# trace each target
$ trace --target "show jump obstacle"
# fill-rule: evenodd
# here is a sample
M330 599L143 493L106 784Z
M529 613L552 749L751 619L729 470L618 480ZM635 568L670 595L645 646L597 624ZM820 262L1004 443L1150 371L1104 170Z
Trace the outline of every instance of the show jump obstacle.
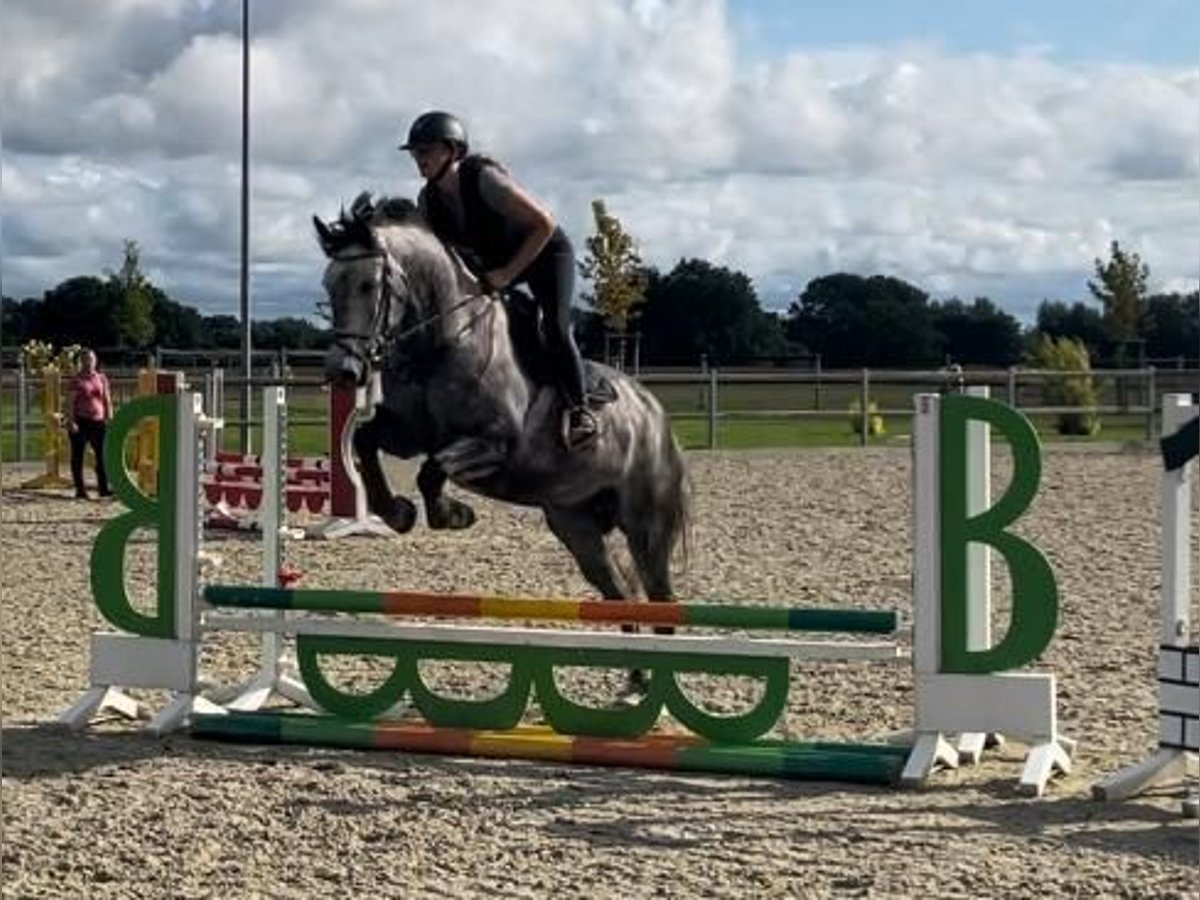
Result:
M207 425L198 395L182 394L142 399L120 410L106 446L116 494L129 510L103 527L92 553L92 590L101 613L119 632L92 635L91 689L60 721L81 728L105 706L132 716L144 711L125 689L158 689L174 695L148 726L158 734L189 724L196 735L268 742L295 742L846 781L920 784L936 769L975 759L989 737L1008 734L1031 747L1020 782L1025 792L1040 794L1054 771L1068 771L1074 742L1058 734L1054 675L1023 670L1046 648L1056 627L1058 603L1053 573L1039 550L1007 530L1033 500L1041 474L1038 440L1028 421L1011 408L977 396L918 396L914 436L915 570L911 650L902 643L898 616L894 612L765 608L751 606L516 599L399 592L288 590L278 587L279 531L265 528L261 586L202 584L197 438ZM849 744L768 738L785 709L792 659L909 660L915 669L913 726L906 745L878 741ZM263 634L263 655L257 673L231 703L219 704L201 691L200 653L204 637L219 631ZM564 697L555 684L555 669L562 666L647 670L646 694L633 705L594 708ZM511 679L502 693L484 700L442 696L423 681L418 663L429 660L507 663ZM755 675L765 684L757 706L734 716L701 710L678 686L676 673ZM158 496L146 497L123 474L121 447L130 431L145 418L157 419L163 443ZM125 546L136 528L158 531L156 606L143 613L130 604L124 570ZM383 659L394 665L390 675L366 694L342 690L329 681L321 661L336 656ZM1012 619L1000 642L990 640L988 549L998 552L1010 571ZM1013 481L994 504L987 499L989 427L1004 435L1013 450ZM270 516L280 509L279 434L262 462L275 499L264 499ZM271 693L282 694L308 710L284 713L258 712ZM682 737L651 732L665 709L692 733ZM673 626L680 634L617 633L617 625ZM547 724L536 729L520 724L532 697ZM298 669L282 665L281 643L294 639ZM811 633L858 633L853 640L811 640ZM532 623L567 620L579 628L532 628ZM263 408L282 406L280 398L267 397ZM474 619L474 624L446 624L445 619Z
M1148 759L1111 775L1094 785L1093 794L1102 800L1119 800L1134 796L1161 782L1195 772L1200 746L1200 646L1190 624L1192 483L1200 444L1197 406L1189 394L1168 394L1163 399L1162 428L1165 466L1161 486L1162 545L1158 671L1158 750ZM1185 802L1185 812L1194 815L1199 810L1194 796Z
M366 494L354 460L352 438L356 425L369 417L382 392L378 374L366 386L328 390L328 456L309 457L280 454L286 474L282 507L291 512L328 513L327 517L304 528L308 539L332 539L360 536L393 538L395 532L367 510ZM220 451L224 421L220 418L224 405L224 371L216 368L204 376L204 409L208 415L201 458L201 488L208 505L203 526L216 530L260 531L265 472L262 455ZM152 497L157 487L159 441L156 419L145 419L139 427L136 452L139 490ZM188 390L182 372L144 371L139 374L139 395L175 393ZM273 412L264 406L264 418ZM266 389L273 399L273 389Z

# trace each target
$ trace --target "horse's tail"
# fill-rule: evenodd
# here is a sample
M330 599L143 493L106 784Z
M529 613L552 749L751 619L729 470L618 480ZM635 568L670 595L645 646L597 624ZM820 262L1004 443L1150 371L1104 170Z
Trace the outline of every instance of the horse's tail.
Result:
M667 542L673 554L678 549L682 570L687 570L690 553L692 518L692 485L682 452L669 425L664 435L664 455L670 463L664 500L666 519L664 525Z
M672 563L681 558L683 570L687 568L691 535L691 485L682 451L673 433L669 418L656 397L636 380L627 379L625 383L647 415L643 421L645 430L634 464L637 474L631 481L632 490L627 496L628 504L622 512L626 519L623 529L638 547L634 555L643 586L659 597L671 597Z

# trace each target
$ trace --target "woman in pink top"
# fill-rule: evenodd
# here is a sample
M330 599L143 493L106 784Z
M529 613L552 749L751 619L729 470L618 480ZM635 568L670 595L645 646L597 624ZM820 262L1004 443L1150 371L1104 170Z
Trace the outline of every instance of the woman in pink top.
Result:
M83 478L83 462L85 446L91 445L95 459L98 496L111 497L103 456L106 424L112 415L112 404L108 380L105 375L97 370L97 361L94 352L87 350L81 355L80 370L72 381L67 421L71 450L71 470L77 498L87 499L87 494Z

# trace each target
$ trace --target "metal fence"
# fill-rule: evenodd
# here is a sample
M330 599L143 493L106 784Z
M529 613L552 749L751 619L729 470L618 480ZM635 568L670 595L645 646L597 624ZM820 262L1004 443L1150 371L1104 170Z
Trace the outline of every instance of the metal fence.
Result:
M904 434L913 411L913 396L923 392L946 392L963 386L986 385L993 395L1035 419L1080 412L1080 407L1051 405L1046 399L1052 387L1081 374L1015 368L994 370L936 371L857 370L783 371L776 369L708 370L642 370L639 380L657 395L675 422L691 429L693 446L715 449L722 445L722 432L744 423L837 423L863 447L886 439L872 435L872 418L883 421L889 435ZM1127 440L1133 428L1138 439L1153 442L1158 434L1157 410L1163 393L1196 391L1200 384L1200 368L1097 369L1088 373L1098 401L1086 410L1099 416L1106 429L1120 423ZM0 436L7 461L39 459L44 419L41 403L41 379L17 369L0 373ZM323 392L319 353L295 352L284 355L272 353L256 357L251 387L282 384L308 403L300 405L311 413L289 418L293 425L322 425L325 420L313 417L314 397ZM163 353L164 367L183 371L190 388L201 390L214 361L223 359L203 350L189 356L179 352ZM128 400L137 393L137 369L106 369L117 405ZM230 399L238 397L245 382L223 369L226 401L222 411L227 427L236 428L242 424ZM251 407L248 426L262 424Z

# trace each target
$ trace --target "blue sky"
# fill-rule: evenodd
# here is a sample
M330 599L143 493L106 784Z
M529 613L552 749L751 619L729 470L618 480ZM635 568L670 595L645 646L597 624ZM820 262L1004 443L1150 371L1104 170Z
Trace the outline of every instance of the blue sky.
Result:
M736 0L729 8L747 49L764 56L841 46L881 46L912 42L936 42L948 52L1010 54L1034 51L1059 60L1117 63L1148 62L1171 64L1200 64L1200 2L1181 0L1018 0L985 3L974 0L848 0L841 2L798 2L786 0Z
M310 226L311 214L331 215L362 190L411 196L421 187L411 163L394 149L409 121L425 108L451 108L467 121L478 147L503 160L581 245L592 228L591 203L600 197L636 239L644 261L666 271L683 257L701 257L749 274L766 306L783 310L812 279L835 271L900 276L939 298L987 295L1027 322L1043 299L1085 300L1093 261L1116 239L1150 264L1153 290L1193 290L1200 282L1200 1L976 2L641 0L279 0L252 4L251 286L255 315L307 314L314 308L323 263ZM18 297L37 296L67 277L117 268L126 237L140 242L144 268L173 298L212 314L237 310L240 128L240 20L230 0L6 0L0 7L0 107L4 112L2 240L4 291Z

